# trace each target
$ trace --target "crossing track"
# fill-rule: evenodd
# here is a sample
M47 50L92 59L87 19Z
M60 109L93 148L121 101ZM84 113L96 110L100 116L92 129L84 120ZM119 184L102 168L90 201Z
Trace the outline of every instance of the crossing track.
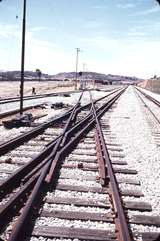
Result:
M56 158L58 151L61 143L62 148L66 141L68 141L75 132L79 130L79 128L83 126L91 119L92 119L92 115L90 114L86 116L80 121L76 125L72 126L77 114L77 108L79 111L79 101L75 107L74 107L70 113L69 118L66 124L63 132L59 136L59 137L52 141L48 144L47 149L49 152L48 157L46 154L46 150L39 155L29 163L28 163L21 168L17 172L12 175L0 185L1 195L1 199L12 190L16 188L19 183L22 185L22 176L23 178L23 186L15 195L11 194L11 198L7 205L5 200L5 204L1 209L1 221L10 216L8 213L12 214L11 210L15 209L14 212L19 207L15 205L16 201L21 199L25 199L24 196L28 195L29 191L34 186L37 181L37 179L41 177L42 173L45 174L48 169L47 167L51 166L50 171L53 167L53 164L51 165L51 161L55 155ZM12 148L13 148L13 143L16 142L14 145L18 145L23 142L18 136L18 142L12 139L12 145L5 143L5 145L1 146L1 153L5 153ZM94 124L94 120L92 120L90 124L86 126L84 130L77 134L79 138L83 135L84 131ZM111 101L98 109L98 113L102 111L106 105L110 105L114 100L109 100ZM54 123L50 122L50 123L45 124L45 129L48 124L49 126ZM119 93L114 99L118 98L121 93ZM31 137L29 132L28 134L28 139ZM48 176L51 180L52 174ZM44 130L44 126L41 126L42 130ZM35 136L37 133L37 129L34 134ZM65 150L68 150L68 147L65 147ZM1 230L4 228L1 225ZM6 200L9 199L7 196ZM35 170L32 169L35 167ZM2 222L5 224L5 221ZM67 133L66 135L66 131L68 131ZM64 152L63 148L62 149Z
M130 219L127 214L128 209L150 211L149 205L130 201L127 203L122 202L122 196L141 196L141 194L132 190L120 190L119 184L125 180L117 180L115 173L137 174L135 170L128 170L121 167L125 165L124 161L111 160L110 156L110 152L121 152L122 150L114 143L107 143L109 130L106 121L103 117L117 101L119 97L124 91L124 89L110 96L106 101L104 97L97 101L93 101L91 96L90 110L79 112L79 100L70 112L67 120L63 125L63 129L59 135L47 144L47 148L34 160L32 160L28 170L26 167L28 164L12 175L0 185L0 192L1 201L0 216L2 239L12 241L23 240L27 237L32 240L42 240L46 238L51 238L51 240L71 239L86 240L113 240L124 241L135 240L135 234L131 232L130 223L152 222L149 217L141 216L136 215ZM125 182L135 184L133 180L126 178ZM45 153L49 146L49 153ZM151 240L147 236L146 240ZM18 174L15 179L15 174Z
M87 90L80 90L76 91L60 92L54 93L50 93L41 95L29 96L24 96L24 103L26 100L30 100L41 99L41 101L38 103L33 104L29 104L23 108L24 112L28 111L29 109L32 113L32 111L33 108L37 108L41 107L42 101L43 100L44 100L44 102L47 97L51 97L62 96L62 97L69 96L72 94L80 93L83 92L87 92ZM0 99L0 105L5 105L5 109L6 109L6 105L11 103L12 105L15 102L19 102L19 97L9 97L11 98L6 98ZM19 113L19 108L17 108L10 111L1 111L0 115L0 119L3 119L10 116L14 116L15 114ZM115 91L121 88L115 88L108 91L110 92L110 93ZM9 110L9 107L8 108Z
M0 144L0 155L1 155L14 148L27 141L28 140L41 133L46 129L57 123L61 123L68 118L71 113L71 111L74 109L70 109L69 111L63 114L63 115L56 118L52 118L39 125L35 128L31 128L31 130L27 131L26 131L24 127L25 133L23 134L21 134L17 136L14 138L7 140L4 142ZM120 90L116 90L100 98L93 103L95 103L99 102L105 98L110 96ZM91 104L90 103L83 106L79 106L79 108L77 107L78 108L77 112L79 112L88 108L90 108Z
M76 91L69 91L52 93L37 95L32 96L34 95L24 96L23 100L24 99L25 100L36 99L48 97L53 96L55 96L69 94L83 92L83 90L80 90ZM11 97L9 98L1 98L0 101L1 104L4 104L12 102L16 102L18 101L19 103L20 97Z
M68 95L75 93L81 92L83 91L67 91L69 92L64 92L50 93L41 95L29 96L24 96L23 100L25 101L26 100L43 99L41 98L45 99L47 97L59 96ZM20 98L18 97L9 97L11 98L6 98L0 99L0 104L2 105L6 104L5 105L10 103L19 102L20 100ZM13 109L15 110L7 111L0 113L0 119L4 118L5 117L11 116L16 114L19 113L19 109ZM31 110L33 109L31 108L36 108L40 106L40 104L33 104L35 105L30 105L26 107L23 108L24 111Z
M5 190L13 189L22 178L23 174L23 180L25 175L27 176L25 185L14 195L12 197L12 204L5 204L1 213L1 220L4 220L4 217L8 217L7 212L12 213L8 211L13 209L13 204L15 207L15 202L26 195L26 193L29 193L28 188L34 188L30 196L33 200L33 201L37 200L39 189L44 183L44 177L49 186L55 174L55 168L57 168L59 161L62 157L62 155L67 154L80 139L84 134L87 131L94 125L94 120L91 114L87 115L80 121L76 125L72 126L73 120L75 120L78 104L73 109L61 135L57 139L57 141L53 141L54 145L52 145L52 151L49 155L44 157L44 152L43 155L43 161L39 162L39 166L36 167L34 171L32 165L32 177L30 173L28 177L25 172L23 167L23 171L19 171L16 173L21 173L21 177L17 178L17 175L14 184L11 188L11 183L13 184L14 175L11 176L11 178L8 178L7 182L3 182L1 185L1 198L5 196L8 191ZM122 92L122 91L112 99L109 102L98 108L97 112L99 116L104 112L104 108L109 108ZM27 203L24 209L24 213L27 208L28 207ZM19 230L23 233L23 229L22 226ZM21 225L24 222L20 221ZM29 209L32 207L33 203L31 205ZM54 158L54 163L53 161ZM21 220L21 215L20 218ZM11 237L12 239L12 234Z

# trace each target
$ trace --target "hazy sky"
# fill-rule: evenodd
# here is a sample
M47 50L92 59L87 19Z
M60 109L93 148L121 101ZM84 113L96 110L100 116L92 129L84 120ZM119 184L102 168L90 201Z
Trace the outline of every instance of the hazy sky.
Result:
M42 72L52 74L67 71L75 71L76 46L83 50L79 54L79 71L82 70L83 63L86 63L86 67L88 71L94 71L109 74L118 74L142 77L150 77L155 74L160 75L160 7L155 0L27 0L27 20L26 51L25 70L34 70L38 67ZM0 70L20 70L21 42L22 6L23 0L3 0L0 4Z

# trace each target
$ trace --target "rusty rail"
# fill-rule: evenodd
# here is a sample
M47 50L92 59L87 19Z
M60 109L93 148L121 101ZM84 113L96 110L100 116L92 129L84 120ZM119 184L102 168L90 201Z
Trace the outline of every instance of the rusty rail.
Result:
M159 107L160 107L160 102L152 97L148 94L144 92L140 89L135 87L137 91L138 91L143 95L153 102Z
M80 130L82 129L82 130L82 134L84 132L83 130L85 128L83 128L86 124L88 127L87 123L89 122L89 126L94 124L94 120L92 114L91 112L88 116L87 116L73 127L69 130L66 129L66 131L63 138L59 141L62 143L61 147L63 151L63 147L71 137L74 137L74 136L77 131L81 134L81 130L80 132L79 131ZM102 112L103 114L105 110L106 112L106 108L109 108L115 101L123 91L120 91L120 92L105 104L98 108L97 112L98 116L102 115ZM48 176L47 174L46 182L51 183L54 174L55 164L56 163L57 163L60 157L60 155L58 152L55 157L55 159L53 159L53 160ZM55 147L55 154L58 149L59 148ZM76 138L73 138L73 141L74 143L74 139ZM58 143L57 145L59 145ZM69 149L70 151L70 148Z
M1 205L0 212L0 224L1 222L0 228L0 232L1 232L8 222L12 217L13 213L17 213L15 212L20 209L20 208L27 199L27 197L31 191L35 184L39 176L39 174L36 175L30 178L31 179L27 182L25 184L7 203L2 206Z
M45 169L47 172L52 160L51 157L53 158L58 149L62 139L66 131L74 122L76 118L76 114L78 113L77 109L79 108L80 103L83 93L82 93L77 103L73 109L71 114L66 124L65 128L63 132L51 146L52 146L53 150L50 155L37 166L37 162L34 161L34 167L36 164L36 167L32 171L31 166L33 167L33 161L30 162L30 167L27 163L26 168L21 167L21 171L19 171L14 175L1 185L1 197L4 196L8 189L12 189L15 187L15 183L19 182L23 177L23 183L26 182L18 192L14 195L13 196L10 201L3 206L0 210L0 220L3 224L0 228L1 231L10 217L11 216L10 214L14 212L18 209L19 209L22 203L23 202L19 200L25 200L28 198L26 197L33 187L34 187L34 190L32 194L34 195L34 193L38 191L37 184L38 186L42 179L43 181L42 175ZM24 170L27 171L28 175L24 177ZM38 180L40 181L36 182L36 181L39 175L40 176ZM16 205L16 209L12 207ZM43 158L44 158L44 153L42 154ZM45 149L45 154L47 154L46 150ZM51 149L51 147L50 147L46 149ZM31 173L29 173L29 170L31 170ZM6 222L2 222L3 219ZM15 180L15 182L12 181ZM22 223L21 221L20 224Z
M44 130L56 123L58 123L63 120L67 119L68 117L71 113L73 109L72 107L70 110L61 116L56 118L54 118L48 121L43 124L41 124L37 127L36 127L30 131L27 132L10 140L5 142L1 144L0 145L0 156L10 151L19 146L25 142L38 135L42 133L43 133ZM115 93L120 90L116 90L106 95L105 96L98 99L93 102L96 103L101 100ZM91 103L87 104L83 106L80 106L78 110L76 111L78 111L82 110L91 106Z
M105 142L102 130L96 112L93 102L91 94L90 95L92 103L93 116L94 116L96 124L96 137L98 141L97 143L98 145L98 149L100 150L99 169L100 178L102 181L103 186L107 185L106 180L108 174L109 185L111 192L110 194L112 202L114 206L115 218L115 222L118 233L117 237L119 241L132 241L133 239L132 235L131 235L129 227L127 222L127 218L124 211L123 204L121 199L117 181L114 172L110 158L108 152ZM106 173L105 170L105 164L106 166Z
M158 118L157 117L157 116L145 102L142 97L141 97L139 93L137 93L139 92L147 98L159 107L160 107L160 102L152 97L148 95L139 89L137 87L136 89L138 92L136 92L136 93L141 100L148 109L150 112L154 117L158 123L159 125L160 123L160 119Z
M37 170L41 167L46 163L52 158L53 159L55 155L56 152L55 151L58 146L59 146L60 142L60 138L62 142L62 134L64 137L63 141L67 142L68 138L69 136L69 138L77 131L85 125L90 120L92 115L90 113L89 115L65 133L63 133L56 138L52 141L49 144L46 149L39 154L32 160L26 164L18 170L3 182L0 185L0 198L2 199L4 195L9 191L7 190L11 190L17 186L23 178L31 172L33 173L36 171L33 169L37 168ZM99 116L103 114L102 112L103 112L112 105L112 102L114 102L114 98L113 98L103 106L99 108L97 112L99 113ZM122 93L120 91L119 93L116 98ZM95 103L98 101L96 100L94 103ZM100 98L101 99L105 97ZM57 146L57 147L54 146L58 145ZM43 164L42 162L43 160Z
M37 202L42 191L46 185L47 184L46 179L50 167L52 162L52 166L51 179L47 186L49 187L54 184L54 179L53 179L56 173L57 168L61 163L60 161L65 158L66 155L71 152L71 151L74 147L85 134L93 127L95 123L95 119L93 117L87 124L83 125L83 123L80 124L78 132L73 134L75 135L62 147L60 149L56 148L56 154L54 158L49 160L48 161L43 168L39 177L27 202L21 214L15 227L10 236L9 241L16 241L23 240L27 232L26 227L30 219L30 216L32 213L33 208L36 203ZM103 108L100 108L98 115L99 117L112 105L123 91L121 91L121 93L119 93L108 103L103 106ZM67 123L66 125L66 130L67 128ZM47 188L44 189L47 191Z
M0 145L0 155L2 155L15 148L34 137L42 133L47 128L51 126L55 123L57 123L65 119L71 114L71 110L61 116L53 119L47 122L36 127L30 131L14 138Z
M6 180L0 184L0 198L1 198L9 191L7 190L11 190L16 187L16 186L28 173L31 177L31 173L29 172L32 172L32 174L36 173L40 168L52 158L53 158L57 149L55 148L58 148L61 141L66 131L73 122L72 118L76 111L76 113L78 113L77 108L78 110L83 93L83 91L81 95L79 98L77 103L73 109L71 113L65 128L62 134L59 135L49 146L36 157L28 163L26 164L14 173ZM36 170L36 172L34 168L38 169Z

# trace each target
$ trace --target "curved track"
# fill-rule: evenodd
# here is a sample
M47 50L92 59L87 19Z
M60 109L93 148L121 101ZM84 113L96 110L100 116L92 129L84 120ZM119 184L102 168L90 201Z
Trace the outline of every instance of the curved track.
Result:
M15 153L14 147L19 148L20 160L24 154L21 145L28 138L25 147L28 151L28 155L37 149L39 153L31 157L26 164L22 163L20 168L13 172L4 181L0 183L0 216L2 239L11 241L26 240L39 240L47 238L54 240L69 239L106 241L111 240L125 241L136 240L136 235L131 228L131 224L155 223L160 222L144 215L136 215L131 217L127 214L128 210L148 211L152 210L149 204L143 202L123 201L121 196L134 197L141 197L143 193L130 189L121 189L121 186L130 185L135 186L140 184L127 176L138 174L135 170L125 168L126 162L122 160L123 155L121 147L114 140L114 136L110 136L110 132L107 120L110 111L112 111L118 99L123 93L125 89L123 89L94 101L90 93L91 103L81 108L80 104L82 96L81 96L74 107L62 117L39 126L32 130L31 133L26 133L23 140L23 135L12 141L12 144L4 143L5 148L1 145L2 160L4 155L9 156ZM126 178L117 178L115 173L127 174ZM12 158L8 159L8 163L14 163L14 154ZM40 146L44 140L45 145L41 150ZM36 141L41 141L38 145ZM146 235L146 240L150 240Z
M25 103L25 100L29 100L40 99L48 97L61 96L69 95L73 93L83 92L81 91L70 91L66 92L61 92L45 94L41 95L29 96L24 96L23 100L24 100ZM10 103L19 102L20 100L20 98L11 97L11 98L0 99L0 103L1 105L5 105ZM0 114L0 118L2 118L14 115L15 114L19 113L19 109L15 109L10 111L5 111L1 113ZM24 111L28 110L32 110L32 108L35 108L40 106L40 104L33 104L31 105L32 104L28 105L29 106L23 108Z
M3 226L5 226L8 221L11 211L17 202L21 200L26 200L26 193L27 195L31 192L30 197L24 209L22 217L26 213L24 220L24 222L20 220L20 228L15 229L20 231L13 231L10 238L12 240L18 240L18 236L22 238L25 230L21 225L26 223L27 218L30 212L33 207L33 202L35 205L35 199L37 201L38 193L42 195L42 190L46 188L46 185L43 184L45 179L48 187L48 188L53 185L53 181L51 181L55 179L55 171L58 167L63 155L67 155L79 141L84 135L84 133L88 132L93 126L95 122L92 114L90 113L81 118L76 125L75 123L78 112L79 106L79 100L68 117L69 118L65 125L63 132L57 138L50 142L45 150L33 160L29 163L28 163L15 173L13 174L0 185L2 203L5 203L1 211L0 219L3 220L7 219ZM111 106L121 93L120 90L117 96L113 97L106 103L97 109L97 116L100 117L109 106ZM21 205L19 203L14 210L15 213ZM15 188L18 189L16 193L11 190L15 190ZM23 188L18 188L19 183ZM32 192L30 190L34 187ZM21 220L21 214L19 219ZM2 229L5 227L1 227L1 231ZM47 155L45 154L49 151ZM8 203L8 198L10 200ZM18 233L20 232L20 236ZM93 103L92 108L93 110ZM11 194L8 193L11 192Z

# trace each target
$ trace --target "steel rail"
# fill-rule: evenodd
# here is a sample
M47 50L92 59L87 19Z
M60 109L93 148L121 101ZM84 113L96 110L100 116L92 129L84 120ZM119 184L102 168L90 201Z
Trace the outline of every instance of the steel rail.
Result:
M148 94L144 92L140 89L135 87L135 89L141 93L143 95L153 102L159 107L160 107L160 101L159 101L152 97Z
M42 133L43 133L43 131L54 124L59 122L65 119L70 115L73 108L67 112L59 117L53 118L53 119L46 122L25 133L1 144L0 147L0 155L2 155L6 153L11 150L27 141L36 136Z
M91 112L89 115L88 115L68 131L66 132L63 140L62 143L61 147L63 147L71 137L72 136L74 136L77 131L78 131L89 122L91 121L92 123L92 119L93 117ZM57 160L59 158L58 153L57 153L54 160L53 161L49 172L46 179L46 182L51 183L52 178L53 176L55 165L55 159ZM100 114L102 110L106 107L106 105L110 104L110 102L113 102L115 98L117 98L117 94L116 97L115 97L108 101L107 104L105 104L98 108L97 113L98 114ZM122 91L118 92L118 97L120 92L121 94L121 92Z
M101 185L104 186L106 185L107 175L106 169L105 166L105 162L102 149L101 146L101 142L100 142L98 130L97 125L97 121L98 121L95 107L93 102L93 98L92 97L91 92L89 92L92 105L92 110L94 117L96 121L95 137L96 147L97 158L99 166L99 176Z
M27 132L10 140L5 142L1 144L0 145L0 156L15 148L19 146L25 142L38 135L42 133L43 133L44 130L51 126L55 123L57 123L65 119L70 115L73 108L70 109L70 110L59 117L55 118L53 118L42 124L41 124L30 131ZM94 101L94 103L96 103L109 96L115 93L120 90L116 90ZM85 109L91 106L91 103L89 103L83 106L80 106L78 111ZM51 143L47 144L50 145Z
M40 98L49 97L61 95L68 94L78 93L83 92L88 90L76 90L78 91L74 91L60 92L49 93L47 94L48 93L44 94L38 95L33 96L33 95L24 96L24 100L38 99ZM1 98L0 100L0 104L3 104L12 102L16 102L20 100L20 98L18 97L12 97L8 98Z
M149 95L145 95L145 93L140 90L136 88L137 91L136 93L141 100L148 109L152 115L153 115L155 119L158 123L159 125L160 123L160 119L158 119L156 115L151 109L145 102L143 98L141 98L143 97L139 95L141 94L137 93L139 92L151 101L159 107L160 107L160 102L159 102L153 98L151 96L151 99Z
M71 151L74 147L79 141L87 131L88 131L93 127L95 123L95 120L92 116L92 119L86 123L85 122L85 127L83 122L81 122L79 127L77 131L79 132L75 134L74 133L74 137L70 138L70 142L69 140L63 148L57 153L53 161L53 165L52 169L49 173L46 178L46 182L51 184L54 176L59 159L63 158L65 156L71 152ZM125 90L124 88L122 91L121 91L115 96L105 104L97 110L97 117L100 118L113 104ZM70 131L69 132L70 134Z
M95 134L95 138L96 148L97 158L99 166L99 174L100 184L103 186L107 185L106 184L107 178L107 174L105 166L105 161L103 155L102 149L101 148L101 144L99 139L98 132L97 128L96 127Z
M25 185L21 187L19 191L14 195L13 195L9 201L2 206L0 208L0 232L2 232L4 228L7 224L8 222L12 217L13 213L17 213L15 212L20 209L23 205L23 204L27 199L27 197L33 188L40 174L39 172L38 174L32 177L31 177L29 181L25 183Z
M85 118L78 123L65 134L68 135L72 135L72 133L73 133L79 129L79 124L84 124L89 121L92 117L92 113L89 113ZM101 111L103 108L104 110L105 105L108 105L109 103L109 101L107 103L98 108L97 113ZM120 90L116 91L116 92L120 93L122 93L120 92L124 90ZM93 101L94 104L98 102L97 101ZM98 100L101 100L105 97L103 97ZM108 94L110 95L107 95L108 98L111 94ZM111 102L112 100L112 99L110 100ZM115 91L114 93L115 95Z
M43 165L43 164L47 163L50 159L54 157L55 153L53 150L53 149L58 141L62 136L62 134L61 134L49 144L45 150L40 153L33 159L27 163L19 169L9 177L0 184L0 199L2 199L10 189L10 191L14 188L18 185L19 185L19 183L27 174L29 178L29 173L32 174L37 172ZM67 136L64 134L64 138L66 142L68 136L74 135L74 133L82 127L83 127L84 124L88 122L91 117L88 117L88 116L84 118L84 120L79 122L79 124L71 128L71 131L69 130L68 129ZM100 107L100 111L102 108L103 107ZM97 101L94 102L97 103Z
M19 109L14 109L16 110L13 110L5 112L0 113L0 119L4 118L5 117L11 116L15 114L19 113ZM30 109L40 107L40 104L37 104L33 105L26 107L23 108L25 112L26 111Z
M2 199L8 192L13 190L21 181L24 177L30 173L30 174L35 172L35 168L37 167L37 171L39 166L45 159L45 162L48 162L52 156L52 150L54 147L56 143L56 141L52 143L52 144L39 154L33 159L27 163L15 172L0 184L0 199Z
M41 95L31 96L27 96L23 98L25 100L38 99L46 97L59 96L57 95L69 94L73 93L84 92L84 90L80 90L82 91L71 92L73 91L65 92L52 93ZM19 109L15 109L15 110L0 113L0 118L2 118L12 115L19 113ZM15 97L11 98L13 97L5 99L0 99L0 104L4 104L8 103L17 102L19 101L19 98L13 98ZM34 105L28 106L23 108L24 110L24 111L41 106L41 104L36 104Z
M76 113L74 112L78 113L77 110L79 107L80 102L83 94L83 91L81 95L79 98L77 103L73 109L67 122L66 125L65 129L64 129L62 134L61 134L56 138L54 140L50 145L48 145L46 149L39 154L32 160L23 166L9 177L3 182L0 185L0 198L2 199L7 192L13 190L13 188L15 188L21 180L23 178L28 174L30 175L28 177L37 172L41 167L42 166L52 158L54 157L55 150L58 150L55 148L58 148L63 137L68 128L70 127L73 122L73 115Z
M33 189L32 193L29 198L24 209L23 209L22 213L19 218L18 221L15 226L13 232L12 232L10 237L8 241L14 240L18 241L22 241L24 239L26 232L26 228L32 212L33 207L37 204L36 203L37 199L35 199L41 191L42 189L42 184L44 184L44 180L49 168L51 162L52 161L48 162L42 170L41 174Z
M16 185L18 185L22 178L25 180L24 178L27 174L26 181L30 175L31 177L31 174L36 173L42 166L50 160L50 158L53 158L53 151L52 151L58 141L62 136L62 134L60 134L60 135L48 144L46 149L36 156L34 159L27 163L22 167L5 180L5 181L0 184L0 198L2 199L8 191L13 189ZM29 172L30 174L28 174ZM13 185L14 183L14 187Z
M10 217L9 213L12 209L13 210L14 205L21 199L23 198L27 191L28 192L29 192L35 183L38 177L41 173L40 170L44 165L47 166L48 166L48 162L50 165L51 160L51 156L52 158L54 157L54 153L56 153L58 149L62 139L66 131L73 123L75 119L75 113L79 113L77 111L78 106L79 107L83 92L79 98L77 103L73 109L71 114L67 122L62 134L61 133L60 138L58 138L54 148L51 155L38 166L38 169L36 166L36 170L32 170L31 173L29 173L25 181L23 178L23 182L26 181L28 181L20 190L19 192L12 196L11 200L3 206L0 210L0 221L2 221L6 216L6 220ZM5 224L5 221L0 228L0 231ZM45 170L45 167L43 167L42 171L42 173L44 168ZM74 119L73 121L73 117L74 115ZM13 189L13 184L12 187ZM14 177L15 179L15 176Z
M114 94L122 89L118 89L117 91L117 89L111 93L108 94L98 99L93 101L95 103L96 103L104 99L105 98L109 97L110 95ZM78 130L78 126L81 121L82 121L84 120L80 120L79 122L74 125L73 129L69 130L68 133L69 131L71 135L71 131L72 132L76 131L76 127ZM85 106L81 106L80 109L82 110L91 106L91 103L87 104ZM90 116L89 118L90 113L84 118L88 118L89 120ZM51 145L50 144L54 141L52 141L50 142L45 146ZM79 111L78 108L77 111Z
M43 151L36 157L28 163L18 170L13 174L6 180L0 185L0 198L4 198L3 197L9 190L9 189L11 190L20 182L22 178L28 174L26 181L28 177L32 175L31 174L35 173L51 158L53 158L53 154L51 152L55 145L56 145L56 141L58 141L58 139L62 137L62 133L61 135L52 141L52 143ZM75 130L73 127L72 131L74 132ZM103 97L99 99L103 99L105 97ZM45 157L48 155L48 158ZM95 101L95 102L96 103L98 100ZM44 159L45 158L45 161L43 161ZM83 121L82 125L84 123ZM49 153L50 153L51 153L50 156ZM29 174L27 173L31 173ZM13 185L14 183L14 187Z
M26 232L26 226L29 222L33 207L36 203L37 199L39 199L40 192L44 189L44 186L46 186L46 182L45 182L47 174L49 170L52 160L50 160L45 166L42 170L41 175L38 180L34 187L31 195L27 202L25 207L24 207L22 212L13 231L12 232L9 241L21 241L25 238ZM60 164L60 160L63 159L73 148L85 134L87 132L93 127L95 123L95 119L92 119L84 128L82 125L82 128L62 149L58 151L55 158L54 159L54 169L52 175L53 173L52 179L55 174L56 174L56 170L57 168ZM103 105L105 106L105 110L103 109L97 116L101 116L104 111L110 108L115 101L119 98L120 94L122 94L124 90L122 91L115 96L111 102L110 100L108 105ZM53 179L51 184L52 186L54 184L54 180ZM48 187L50 186L49 184Z
M33 96L33 95L24 96L24 100L36 99L41 98L47 97L58 96L66 94L71 94L83 92L87 92L89 90L76 90L72 91L68 91L58 92L51 93L41 94ZM0 100L0 104L2 104L12 102L16 102L20 100L20 98L18 97L11 97L7 98L1 98ZM91 89L91 91L93 90L95 89ZM115 90L111 90L111 92L113 91ZM116 90L120 89L118 88L119 89L114 89Z
M22 239L21 233L19 236L19 231L17 230L21 230L22 233L25 227L25 223L27 222L30 212L29 212L32 207L33 207L35 200L35 198L33 197L37 196L37 195L40 190L40 188L43 182L49 168L52 163L52 159L50 159L45 165L42 170L41 174L33 190L32 195L29 199L28 203L31 205L28 205L24 212L24 216L22 216L22 218L20 222L18 222L17 228L13 234L13 238L11 235L11 239L15 239L15 238L19 240L21 237ZM59 139L54 148L53 151L52 155L56 154L60 145L61 142L65 133L69 128L72 124L74 122L77 111L78 105L79 107L79 103L82 97L82 95L81 95L77 104L74 108L67 122L62 135Z
M115 102L125 90L126 89L122 89L118 94L111 99L101 107L97 110L97 118L101 118L101 117ZM77 132L75 135L75 139L81 138L84 132L85 132L89 129L91 129L91 127L95 124L95 120L96 119L92 118L89 123L85 126L84 127L82 122L77 135ZM72 139L63 147L61 151L63 152L67 152L68 149L73 149L74 143L74 138Z
M96 123L97 137L99 140L99 149L101 149L101 159L99 165L100 163L100 177L105 181L104 179L104 175L108 174L109 181L109 185L111 190L110 194L114 205L115 218L115 222L118 232L118 240L121 241L129 241L133 240L127 221L127 218L124 211L122 200L120 196L120 194L117 181L114 172L113 168L105 142L105 141L101 127L96 112L93 102L93 101L92 102L93 115ZM105 174L104 167L105 163L106 165L106 172ZM91 94L90 93L91 99L92 100L92 98ZM104 183L103 181L103 186L105 183L105 182Z
M44 150L40 153L33 159L27 163L9 177L3 182L0 185L0 198L2 199L10 189L10 191L17 186L22 179L23 179L23 182L25 182L33 175L43 167L50 159L54 157L55 153L55 149L56 151L59 146L60 142L61 141L63 136L67 137L66 136L64 132L61 134L48 144L45 150ZM72 129L72 132L74 132L77 126L76 124ZM73 114L71 117L72 118Z
M62 153L66 151L66 150L70 150L75 146L76 140L79 140L85 131L86 131L94 125L94 121L93 117L90 116L91 119L86 121L86 118L84 121L80 122L78 127L76 126L72 128L72 129L68 131L68 135L71 135L71 133L75 135L75 137L68 142L67 143L61 150ZM123 92L125 90L123 90L120 92L105 104L98 109L97 112L97 116L100 117L105 111L109 109L112 105L119 97ZM51 170L47 176L46 181L46 182L51 183L53 178L54 172L54 170L56 169L52 168L52 172ZM55 158L53 166L55 167L56 161L57 163L60 157L60 154L58 152ZM78 130L78 134L74 134L75 132L75 127L77 132Z

